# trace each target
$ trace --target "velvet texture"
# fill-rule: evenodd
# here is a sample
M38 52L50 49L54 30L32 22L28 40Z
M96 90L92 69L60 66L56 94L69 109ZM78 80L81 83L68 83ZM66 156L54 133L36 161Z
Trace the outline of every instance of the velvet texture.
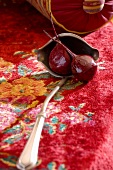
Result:
M50 18L50 13L51 11L52 15L54 21L57 25L61 27L66 31L73 32L79 34L86 34L86 33L94 31L101 27L109 21L113 16L113 0L69 0L42 0L38 1L34 0L26 0L28 1L45 16L48 18Z
M37 167L32 170L109 170L113 170L113 91L113 24L110 23L97 31L86 36L83 37L89 44L98 49L100 54L98 70L94 78L89 83L85 84L81 82L75 82L71 79L63 86L50 102L47 111L47 118L45 122L40 143ZM53 77L48 74L39 74L39 72L44 70L44 68L37 60L37 49L45 44L49 39L43 32L44 29L52 35L54 36L50 21L41 15L37 10L24 0L15 2L15 1L4 0L0 2L0 170L16 170L16 163L32 130L36 117L39 112L43 102L46 97L59 81L60 79ZM59 34L62 30L57 27L57 31Z
M101 2L100 5L101 6L93 5L94 0L91 4L91 2L91 1L78 0L74 1L76 0L52 0L51 3L51 10L56 21L60 26L69 31L74 31L78 33L81 33L93 31L104 25L107 21L108 22L113 15L113 0L106 0ZM89 4L90 2L90 5L88 5ZM87 2L87 6L86 3ZM102 6L102 10L101 8ZM97 12L96 10L97 8Z

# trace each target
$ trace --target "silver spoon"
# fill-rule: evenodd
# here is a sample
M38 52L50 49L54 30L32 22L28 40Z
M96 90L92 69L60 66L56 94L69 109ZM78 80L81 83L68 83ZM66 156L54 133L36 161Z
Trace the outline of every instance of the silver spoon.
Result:
M41 111L38 115L33 129L31 134L26 145L19 158L17 164L17 168L21 170L29 170L35 167L36 165L38 153L40 139L42 130L46 116L46 109L48 104L50 100L60 88L66 81L68 78L72 76L73 75L70 75L63 77L62 76L55 73L50 69L49 64L49 54L56 44L57 43L53 40L50 40L50 41L38 50L38 61L39 61L44 64L44 65L49 73L54 76L62 78L62 79L59 83L47 97L45 100L41 109ZM61 42L62 42L73 52L79 55L80 54L86 54L92 56L93 60L97 60L99 56L99 53L97 49L95 49L92 47L80 37L74 34L70 33L63 33L57 36L59 37L59 38ZM56 39L56 37L52 38L55 39Z
M44 102L40 112L37 116L36 122L35 123L31 134L26 145L25 145L24 149L21 154L18 160L17 164L17 168L21 170L29 170L35 167L37 162L38 154L39 145L42 129L43 129L44 121L46 117L46 109L48 104L51 99L64 83L67 81L68 77L61 79L57 86L56 86L46 98Z

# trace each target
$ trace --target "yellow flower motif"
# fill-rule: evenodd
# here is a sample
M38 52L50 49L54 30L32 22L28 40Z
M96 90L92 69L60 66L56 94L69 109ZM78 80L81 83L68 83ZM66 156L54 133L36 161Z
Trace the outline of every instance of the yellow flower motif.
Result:
M0 85L0 98L6 98L11 97L11 93L12 85L10 83L6 82L2 82Z
M36 80L26 77L22 77L19 79L14 80L12 83L4 82L3 81L0 85L0 99L5 98L12 98L12 101L14 98L15 102L17 98L18 99L22 97L27 97L31 100L37 99L36 98L37 96L41 96L45 94L47 92L47 88L43 86L45 85L43 81L41 80Z
M4 59L0 57L0 71L10 70L10 69L14 67L14 65L10 62L5 61Z
M56 87L55 86L59 83L59 81L55 81L54 83L53 81L48 85L48 89L52 89Z
M35 92L34 91L33 87L28 86L23 84L16 84L18 85L14 85L11 90L12 97L13 96L26 96L33 95L31 94ZM33 89L33 90L32 91L32 89Z
M32 95L32 94L36 96L40 96L44 95L44 92L45 94L47 90L45 86L44 88L44 82L41 80L37 80L31 79L27 77L23 77L19 79L13 81L13 84L15 88L15 94L16 94L18 90L18 94L22 94L20 95L24 94L24 96Z
M30 105L29 103L28 108L35 108L39 101L35 100L37 101L33 101Z

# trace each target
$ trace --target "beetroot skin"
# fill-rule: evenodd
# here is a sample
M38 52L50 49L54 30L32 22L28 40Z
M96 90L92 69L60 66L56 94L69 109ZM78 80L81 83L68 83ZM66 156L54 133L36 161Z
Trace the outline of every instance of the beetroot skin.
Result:
M49 65L52 71L63 76L72 74L71 67L71 59L69 55L63 46L57 43L56 45L51 52L49 58Z
M78 81L83 81L87 82L92 79L95 74L97 70L97 65L91 56L85 55L79 55L75 57L74 57L71 64L72 72L72 73L76 79L80 80Z
M95 74L97 70L97 65L92 57L88 55L78 55L70 53L67 52L67 47L63 47L63 45L58 43L56 45L51 52L49 58L49 65L52 71L62 76L64 76L73 75L75 80L77 80L87 82L91 80Z

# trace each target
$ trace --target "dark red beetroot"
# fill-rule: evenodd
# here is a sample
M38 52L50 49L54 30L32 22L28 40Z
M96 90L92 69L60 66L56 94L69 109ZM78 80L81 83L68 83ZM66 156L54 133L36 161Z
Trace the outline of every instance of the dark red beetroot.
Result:
M52 71L63 76L66 76L72 74L71 67L71 59L69 55L65 49L62 45L57 43L56 45L51 52L49 58L49 65Z
M97 65L91 56L85 55L79 55L75 57L74 57L71 64L72 72L73 76L74 74L75 79L78 79L79 81L83 81L87 82L92 79L97 70Z
M77 78L79 81L83 81L87 82L92 79L95 74L97 70L97 65L92 57L87 55L77 55L75 54L67 47L60 41L55 29L52 19L52 16L51 19L52 24L56 37L56 39L53 39L45 30L45 32L53 41L57 42L57 44L53 49L50 54L49 59L49 64L52 71L62 76L62 75L67 76L72 72L72 76L73 74L76 80ZM70 53L70 57L69 55Z
M97 70L97 65L92 57L87 55L77 55L73 53L66 47L60 42L60 44L57 43L56 45L51 52L49 58L49 64L52 71L62 76L67 76L71 74L74 76L75 80L78 79L76 80L87 82L91 80L95 74ZM70 57L69 55L70 53Z
M97 70L97 65L92 57L88 55L77 55L75 54L71 51L64 45L59 41L58 41L57 45L54 47L50 54L49 58L49 62L50 68L51 68L53 72L58 73L56 74L67 76L71 74L74 76L75 80L77 80L87 82L91 80L95 74ZM70 53L70 57L69 55Z

